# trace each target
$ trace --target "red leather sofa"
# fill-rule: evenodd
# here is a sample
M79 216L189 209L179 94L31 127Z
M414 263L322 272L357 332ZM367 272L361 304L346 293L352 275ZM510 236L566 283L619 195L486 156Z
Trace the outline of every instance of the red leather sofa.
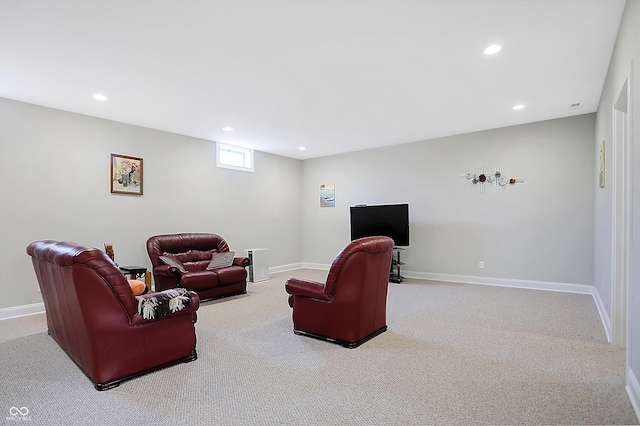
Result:
M126 278L107 255L99 249L84 247L74 243L47 240L32 242L26 249L31 258L44 303L49 334L88 377L99 391L117 386L123 381L176 363L193 361L197 358L195 328L196 312L199 307L198 294L181 291L185 303L181 306L152 319L146 319L138 311L148 298L159 299L166 294L156 293L135 297Z
M202 301L228 296L246 293L246 285L247 272L245 267L251 265L248 257L234 257L231 265L208 270L206 269L215 253L222 253L229 252L229 247L227 243L221 236L211 233L180 233L151 236L147 241L146 246L153 268L153 273L156 291L179 287L195 291ZM167 257L177 262L184 272L175 266L168 265L160 257Z
M348 348L354 348L387 330L386 317L386 302L394 241L387 237L377 236L358 239L351 242L340 252L332 264L325 283L319 283L314 281L291 278L286 281L285 288L290 295L288 301L293 310L294 333L340 344Z

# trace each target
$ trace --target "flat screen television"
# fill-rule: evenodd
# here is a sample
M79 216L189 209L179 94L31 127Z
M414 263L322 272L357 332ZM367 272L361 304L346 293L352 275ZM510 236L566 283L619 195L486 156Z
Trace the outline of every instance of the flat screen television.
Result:
M354 206L350 207L350 218L351 240L369 236L387 236L393 239L396 246L409 246L409 204L390 204L388 205L376 205Z

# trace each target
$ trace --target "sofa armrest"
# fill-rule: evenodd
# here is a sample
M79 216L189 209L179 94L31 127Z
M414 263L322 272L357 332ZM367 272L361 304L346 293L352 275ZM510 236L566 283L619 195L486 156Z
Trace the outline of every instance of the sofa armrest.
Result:
M293 278L291 278L286 281L285 286L286 292L294 296L299 296L313 298L323 300L330 300L329 296L324 293L324 284L313 281Z
M133 317L133 323L136 324L159 320L170 317L181 315L194 315L200 304L199 296L195 292L180 288L173 289L149 293L144 295L136 296L137 304L137 311Z
M250 261L248 257L235 257L233 260L233 261L232 265L237 266L245 267L250 265Z
M167 265L162 265L154 267L153 272L155 274L169 277L176 276L180 277L181 275L182 274L180 270L175 267L174 267Z

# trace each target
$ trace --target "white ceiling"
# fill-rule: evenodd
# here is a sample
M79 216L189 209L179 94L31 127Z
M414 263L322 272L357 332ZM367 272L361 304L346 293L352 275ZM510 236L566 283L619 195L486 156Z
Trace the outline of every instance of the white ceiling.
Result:
M0 93L2 97L214 141L225 142L285 156L304 159L593 112L597 109L625 0L256 0L208 1L188 0L124 1L0 0ZM483 53L485 46L500 43L502 51L490 57ZM104 93L109 101L94 101L94 93ZM522 111L511 110L518 102L527 105ZM221 130L226 125L235 129L232 133Z

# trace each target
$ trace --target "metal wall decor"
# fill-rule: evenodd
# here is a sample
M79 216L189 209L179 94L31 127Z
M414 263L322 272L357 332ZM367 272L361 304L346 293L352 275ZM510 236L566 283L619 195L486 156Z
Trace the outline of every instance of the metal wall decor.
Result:
M507 179L503 177L500 166L496 167L494 173L490 174L485 172L484 165L479 173L469 173L459 176L463 179L470 180L473 185L480 184L481 193L484 194L484 183L492 184L503 189L508 186L512 186L518 183L524 183L524 179L511 178Z

